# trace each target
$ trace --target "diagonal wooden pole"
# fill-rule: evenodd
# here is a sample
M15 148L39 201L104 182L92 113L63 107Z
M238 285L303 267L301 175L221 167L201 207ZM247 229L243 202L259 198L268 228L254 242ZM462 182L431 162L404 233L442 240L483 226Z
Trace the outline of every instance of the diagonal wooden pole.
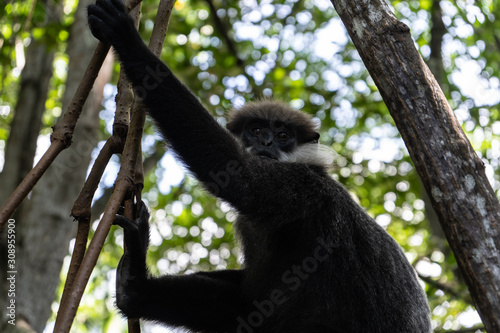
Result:
M84 291L115 217L118 210L124 199L129 196L134 189L143 187L135 184L137 167L141 153L140 145L145 119L145 112L138 103L134 103L131 114L131 119L122 160L122 165L115 184L113 193L107 205L102 219L91 241L74 279L67 291L69 296L64 297L64 311L58 314L54 331L64 333L69 332ZM175 0L162 0L159 5L158 12L150 43L150 48L158 57L161 53L170 17ZM140 328L137 322L129 321L129 327L131 331L139 332ZM138 177L139 183L143 177Z

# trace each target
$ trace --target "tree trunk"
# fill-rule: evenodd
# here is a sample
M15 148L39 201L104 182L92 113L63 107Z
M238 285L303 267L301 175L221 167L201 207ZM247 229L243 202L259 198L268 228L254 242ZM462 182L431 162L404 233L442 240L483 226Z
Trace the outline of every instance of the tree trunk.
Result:
M33 40L28 48L26 58L27 63L22 73L21 86L13 120L10 127L11 131L6 145L4 169L0 175L0 183L2 187L0 194L1 206L33 166L37 140L41 126L41 118L45 109L45 101L47 97L50 79L52 75L52 64L54 57L54 52L49 52L45 46ZM0 283L2 287L2 297L0 297L0 306L3 315L0 320L0 328L2 323L9 319L4 313L7 306L4 302L8 301L7 294L6 271L2 269ZM0 235L2 240L0 244L0 257L1 267L7 267L7 233L3 231ZM19 231L24 225L19 218L20 209L12 216L15 220L20 222L15 224L15 230ZM16 250L19 252L23 243L21 237L16 238L17 243Z
M5 155L5 164L0 177L0 182L2 185L2 191L0 194L0 204L4 203L8 197L26 175L33 168L33 161L35 154L37 139L39 135L41 126L41 119L45 109L45 101L47 97L50 80L52 76L52 65L54 58L54 51L49 51L45 45L35 40L34 39L27 49L26 56L27 63L22 72L18 101L14 110L14 116L10 128L10 134L6 144Z
M429 195L479 313L488 332L500 332L500 293L498 289L500 285L500 237L497 224L500 219L500 204L485 174L483 162L476 155L435 79L416 49L407 26L398 21L386 3L380 0L351 1L347 0L331 0L334 5L366 66L374 80L404 140L412 159Z
M10 126L10 131L5 150L5 164L0 176L1 189L0 194L0 207L4 203L17 186L32 168L36 149L37 139L40 133L42 116L45 110L45 106L53 70L54 51L50 49L43 43L33 39L26 51L26 64L22 71L20 88L12 122ZM7 271L3 268L0 272L0 307L1 311L0 328L9 320L6 314L9 284L7 280ZM0 267L7 267L7 233L3 231L0 235ZM47 25L61 18L62 10L55 5L52 15L45 20ZM20 250L22 243L19 236L16 240L16 250ZM16 225L16 232L23 226L19 221ZM17 222L19 214L19 209L13 216Z
M98 141L99 113L101 106L103 86L109 81L112 65L112 60L105 63L84 108L82 115L75 129L73 144L59 155L35 187L28 203L24 205L21 213L16 222L21 227L16 230L18 239L24 246L18 246L16 290L17 318L25 321L37 332L42 332L52 311L51 305L55 298L63 260L68 253L69 243L76 233L76 225L70 217L71 208L83 184L91 157L90 156ZM67 50L69 57L68 74L63 101L63 110L66 110L86 69L97 43L88 30L86 8L95 0L80 0L71 30ZM3 332L9 332L7 328L13 329L9 324Z

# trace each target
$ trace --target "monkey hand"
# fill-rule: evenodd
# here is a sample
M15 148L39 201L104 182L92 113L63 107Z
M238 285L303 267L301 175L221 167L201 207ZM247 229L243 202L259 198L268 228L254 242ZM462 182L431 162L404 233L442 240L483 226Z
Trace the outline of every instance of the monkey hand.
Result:
M144 202L141 201L138 217L133 222L121 214L117 214L113 223L113 224L121 226L124 230L124 240L126 248L126 253L130 253L134 256L142 256L145 258L149 244L149 213Z
M88 21L90 29L93 35L102 42L111 45L117 49L124 47L126 47L132 37L140 38L131 17L127 14L126 9L121 0L97 0L95 5L90 5L88 8Z
M126 249L124 254L121 259L117 268L116 283L116 301L117 305L123 313L129 317L134 317L130 310L141 296L141 291L148 277L148 272L146 264L146 255L149 243L149 213L145 205L142 201L138 218L132 221L121 215L117 215L113 223L120 226L124 229L124 240Z

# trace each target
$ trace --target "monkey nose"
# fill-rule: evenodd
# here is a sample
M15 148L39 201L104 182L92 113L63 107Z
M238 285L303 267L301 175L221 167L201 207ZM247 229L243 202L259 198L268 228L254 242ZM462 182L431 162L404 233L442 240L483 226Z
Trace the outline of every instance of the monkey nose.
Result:
M272 140L263 140L262 142L261 140L261 145L266 146L267 146L267 147L272 145Z
M259 140L261 145L266 146L271 146L273 142L273 136L272 132L268 131L269 130L264 130L259 136Z
M272 138L264 136L260 136L259 139L261 145L264 146L271 146L273 141Z

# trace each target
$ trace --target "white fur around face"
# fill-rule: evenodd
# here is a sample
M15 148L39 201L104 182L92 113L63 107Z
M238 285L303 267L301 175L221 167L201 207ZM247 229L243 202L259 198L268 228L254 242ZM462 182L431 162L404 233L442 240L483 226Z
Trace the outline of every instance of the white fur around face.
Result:
M281 152L278 160L282 162L301 163L320 166L329 167L333 164L335 157L337 154L333 149L327 146L317 143L306 143L298 146L293 152L289 153ZM250 153L250 154L254 154L253 147L245 147L246 151Z
M282 153L279 159L280 161L302 163L321 166L328 167L333 163L336 152L331 148L321 144L315 143L307 143L299 145L292 153Z

